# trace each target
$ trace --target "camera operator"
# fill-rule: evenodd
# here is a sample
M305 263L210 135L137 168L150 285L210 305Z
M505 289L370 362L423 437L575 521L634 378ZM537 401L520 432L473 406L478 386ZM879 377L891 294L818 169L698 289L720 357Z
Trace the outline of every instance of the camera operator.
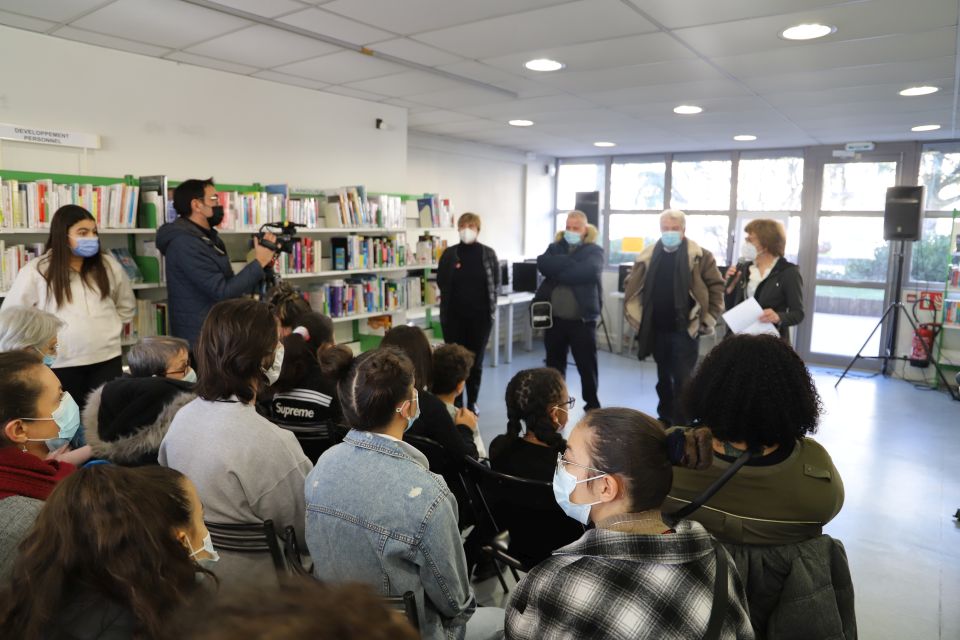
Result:
M233 273L226 248L215 228L223 219L223 209L219 204L215 185L212 178L205 180L191 179L183 182L174 191L174 207L179 217L176 221L162 225L157 234L157 246L165 258L171 335L186 339L194 349L202 324L212 306L219 301L252 293L264 277L264 269L270 265L274 257L274 250L263 246L254 238L254 259L237 274ZM265 232L263 239L273 244L277 236Z

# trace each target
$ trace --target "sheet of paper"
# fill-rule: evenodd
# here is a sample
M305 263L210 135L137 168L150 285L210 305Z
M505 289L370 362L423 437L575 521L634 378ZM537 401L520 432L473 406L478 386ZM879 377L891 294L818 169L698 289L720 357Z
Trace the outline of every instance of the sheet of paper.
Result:
M757 319L762 315L763 311L755 299L751 297L724 313L722 317L730 330L734 333L742 333L750 335L759 335L766 334L778 336L779 332L773 324L768 322L761 322Z

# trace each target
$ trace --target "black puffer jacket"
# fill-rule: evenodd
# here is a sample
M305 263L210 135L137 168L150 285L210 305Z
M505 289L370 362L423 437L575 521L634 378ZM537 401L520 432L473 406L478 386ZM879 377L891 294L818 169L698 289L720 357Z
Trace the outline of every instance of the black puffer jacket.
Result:
M597 228L588 224L586 235L583 241L573 249L565 240L563 232L558 232L554 243L550 244L545 253L539 256L537 260L538 268L545 278L535 295L535 301L550 301L554 287L558 285L569 286L577 300L582 320L587 322L596 321L600 318L602 303L602 285L601 278L604 265L604 251L597 243L599 233Z

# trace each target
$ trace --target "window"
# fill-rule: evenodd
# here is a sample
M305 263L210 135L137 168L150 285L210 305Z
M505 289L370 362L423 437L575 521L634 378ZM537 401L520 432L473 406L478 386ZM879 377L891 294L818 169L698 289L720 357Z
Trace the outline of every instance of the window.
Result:
M823 279L868 282L886 282L889 258L889 245L883 238L883 217L843 216L822 216L819 223L819 238L817 250L817 277Z
M577 192L602 191L604 182L604 165L593 163L589 164L561 164L558 171L557 188L557 209L567 211L574 209L575 205Z
M951 251L950 243L952 228L952 219L946 217L924 218L920 241L912 243L910 274L909 280L913 282L928 282L943 285L946 280Z
M926 186L926 203L925 210L930 211L951 211L955 208L960 207L960 152L952 153L939 150L926 150L922 153L920 167L920 184Z
M678 161L672 162L672 182L670 207L685 210L729 210L730 204L732 165L731 160L704 160Z
M855 355L883 315L884 290L875 288L817 285L815 289L815 301L812 323L811 352L850 356ZM862 353L866 356L876 356L880 349L880 331L875 331Z
M724 264L728 261L729 227L730 216L724 215L687 215L685 235L712 253L718 264Z
M612 164L611 183L610 208L614 210L655 210L660 211L664 209L664 189L666 166L665 162L628 162Z
M659 214L634 214L612 213L609 217L609 236L608 263L613 266L626 262L634 262L643 248L657 242L660 237Z
M830 211L883 211L885 206L886 189L895 184L897 162L866 162L832 163L825 164L824 168L821 210Z
M737 208L742 211L799 211L801 207L801 194L803 183L803 159L799 157L741 159L738 166Z

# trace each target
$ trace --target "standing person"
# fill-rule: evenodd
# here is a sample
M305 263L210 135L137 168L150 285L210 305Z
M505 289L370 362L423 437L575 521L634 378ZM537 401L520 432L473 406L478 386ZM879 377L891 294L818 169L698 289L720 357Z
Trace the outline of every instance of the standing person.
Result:
M652 354L657 365L658 418L664 425L683 424L685 419L679 401L679 397L697 362L700 336L713 334L716 324L724 309L723 300L724 283L712 253L685 236L685 213L679 210L665 210L660 217L661 240L642 251L632 270L625 289L625 310L628 320L638 330L639 356L640 361Z
M211 178L206 180L193 179L184 181L174 190L174 207L180 217L175 221L161 226L157 233L157 246L165 258L171 334L187 340L195 348L202 324L212 306L220 300L239 297L252 292L263 278L264 270L273 261L274 251L263 246L254 238L255 259L249 263L237 274L233 273L226 247L215 228L223 220L223 209L219 204L216 188ZM275 242L275 234L267 233L264 239Z
M53 218L44 255L27 263L17 276L3 305L35 307L53 314L66 324L59 331L59 348L52 366L65 391L69 392L82 409L91 390L122 374L121 339L124 324L133 319L136 304L131 285L119 262L101 248L95 219L88 211L78 205L66 205L57 210ZM82 430L73 443L76 448L85 444Z
M571 211L567 217L565 231L557 234L556 239L537 260L538 268L545 278L536 294L535 301L548 301L552 304L553 326L545 331L546 366L556 369L565 377L568 350L572 352L581 380L582 393L585 411L599 408L596 332L602 306L602 290L601 275L604 264L604 251L597 243L599 233L597 228L589 224L583 211Z
M763 311L758 320L774 324L785 341L790 342L789 327L799 324L805 317L802 293L802 280L798 267L784 258L786 235L782 222L770 219L757 219L748 223L745 228L746 237L741 249L741 263L730 267L726 274L728 284L725 292L731 296L731 307L753 296Z
M444 342L462 345L474 354L474 359L466 385L467 397L467 407L476 414L485 350L491 331L494 315L497 311L497 291L499 284L499 263L495 250L476 241L482 226L480 216L473 213L463 213L457 221L461 242L446 249L438 263L437 282L441 292L440 315ZM456 404L460 406L459 398Z

